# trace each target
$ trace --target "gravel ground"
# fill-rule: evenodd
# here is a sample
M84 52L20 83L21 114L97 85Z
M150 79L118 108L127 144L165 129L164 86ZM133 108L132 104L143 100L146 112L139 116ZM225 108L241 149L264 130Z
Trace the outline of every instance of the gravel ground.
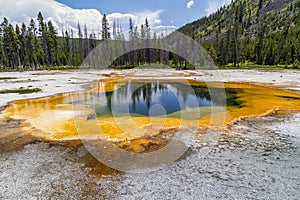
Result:
M192 148L193 154L185 159L161 170L145 174L126 174L119 193L116 199L300 199L300 135L298 130L297 136L284 135L280 132L294 132L293 128L289 129L290 126L281 129L280 123L299 122L300 115L293 115L278 121L278 118L272 117L248 119L239 122L231 128L230 133L222 135L217 146L211 147L206 147L210 149L208 154L203 155L201 149L204 147L198 148Z

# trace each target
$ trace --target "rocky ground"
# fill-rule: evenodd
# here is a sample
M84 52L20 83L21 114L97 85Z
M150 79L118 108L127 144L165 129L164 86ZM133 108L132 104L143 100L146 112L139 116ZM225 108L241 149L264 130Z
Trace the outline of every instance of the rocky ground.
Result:
M162 197L168 199L300 199L300 179L299 175L300 169L300 164L299 137L292 137L280 134L280 129L273 130L269 127L278 125L278 119L274 117L267 118L261 118L244 120L236 124L228 134L221 135L217 146L209 147L193 147L193 153L189 157L166 168L149 174L130 175L125 175L125 179L121 186L121 194L116 195L118 199L130 199L134 197L138 199L158 199ZM289 119L298 120L300 115L295 115L279 121L287 123ZM202 148L207 148L210 150L203 155Z
M54 145L39 141L8 151L2 148L0 152L0 199L300 199L300 113L285 115L275 113L269 116L244 119L232 124L223 131L218 133L217 142L209 143L201 140L207 132L196 130L187 130L188 137L181 139L189 148L189 152L181 159L166 167L155 171L136 174L118 172L102 165L93 158L84 147L69 147L61 145ZM263 84L298 91L300 86L299 72L295 71L277 72L266 72L250 70L245 72L237 71L220 71L226 81L254 81L258 84ZM202 74L190 74L192 78L200 79L204 76L213 80L216 75L210 72L206 72ZM16 98L7 96L2 102L7 102ZM60 91L64 90L63 78L61 78ZM18 131L16 122L9 125ZM99 78L99 74L91 73L94 78ZM67 73L65 85L69 85L67 81L70 77ZM14 83L10 83L8 87L14 87ZM50 90L47 85L43 90ZM83 83L88 80L79 79ZM50 76L54 79L60 76ZM11 73L4 76L11 76Z

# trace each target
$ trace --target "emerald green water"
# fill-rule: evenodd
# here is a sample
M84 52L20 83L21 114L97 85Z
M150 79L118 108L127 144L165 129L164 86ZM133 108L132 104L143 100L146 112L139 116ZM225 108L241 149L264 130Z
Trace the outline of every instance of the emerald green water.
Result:
M152 116L169 115L183 110L196 108L216 106L241 106L236 100L236 96L240 89L226 89L226 98L224 102L224 95L222 97L222 92L224 93L224 89L216 88L208 88L204 86L191 86L183 83L175 82L164 82L156 81L154 82L129 82L121 87L110 92L96 93L83 100L72 103L79 104L86 104L93 108L96 112L97 117L106 116L110 116L114 113L147 116ZM164 109L157 109L151 110L152 107L158 105ZM215 97L212 101L211 94L213 92ZM219 93L221 97L217 97ZM226 102L226 105L222 105Z

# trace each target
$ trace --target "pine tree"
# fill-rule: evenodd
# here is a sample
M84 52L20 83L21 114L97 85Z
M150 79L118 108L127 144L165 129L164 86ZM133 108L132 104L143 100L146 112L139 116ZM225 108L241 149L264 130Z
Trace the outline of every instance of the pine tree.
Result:
M66 30L64 33L63 51L63 55L62 62L63 65L69 65L71 64L70 59L70 39L69 32Z
M256 47L256 53L257 57L256 62L257 64L261 65L263 60L262 55L263 46L264 42L265 32L266 26L263 18L260 18L259 31L258 39L259 41Z
M141 28L140 33L140 37L143 43L144 41L145 43L146 38L146 34L144 26L144 24L142 24L140 30ZM146 54L145 50L143 49L142 48L139 52L139 56L142 63L144 64L146 60L145 56Z
M151 31L149 22L147 18L145 20L145 26L144 24L145 28L146 37L149 41L151 38Z
M88 33L87 26L85 23L84 30L84 43L83 47L84 51L84 57L86 57L90 51L90 47Z
M6 70L7 64L7 60L4 47L4 37L3 39L5 31L8 25L8 21L7 18L4 17L2 24L1 22L0 32L1 34L0 43L1 47L0 45L1 50L0 54L1 64L2 65L4 70Z
M50 58L49 58L51 65L58 65L58 41L57 34L53 26L51 21L49 21L48 24L48 43L48 52Z
M130 46L131 50L134 49L134 25L132 19L133 18L129 18L129 39L131 47ZM135 58L134 59L135 55L135 52L132 51L128 53L128 59L127 59L131 68L132 67L134 66Z
M9 24L8 23L7 17L6 19L4 16L4 19L2 23L1 22L1 27L3 31L7 28Z
M106 40L110 39L110 34L109 30L110 30L108 21L106 16L105 13L102 19L102 40Z
M129 19L129 40L132 41L133 40L134 28L133 22L131 16Z
M36 62L37 52L35 46L36 46L35 43L35 23L33 19L32 18L29 26L27 29L27 33L25 37L25 46L26 51L25 53L26 57L26 61L30 67L30 69L34 70L36 66L37 63Z
M234 67L236 67L236 65L239 69L239 37L242 27L242 20L240 14L239 9L242 10L239 6L237 6L235 15L236 15L234 20L233 23L233 28L234 46L233 50L234 54L233 59Z
M133 43L134 47L137 47L139 42L140 37L139 34L138 27L136 26L134 30L133 37ZM138 51L140 50L135 50L133 53L133 64L134 62L136 66L137 65L139 64L138 55Z
M149 48L151 40L151 36L150 25L147 18L145 20L145 29L147 44L146 56L146 58L149 65L151 62L151 49Z
M26 23L23 23L21 29L20 33L19 34L17 33L18 31L17 32L18 27L16 27L16 33L18 34L20 46L19 57L20 57L20 61L24 69L25 69L27 64L26 59L26 51L27 53L26 47L26 43L25 38L26 40L26 34L27 28L25 24Z
M140 32L141 39L146 39L146 32L145 31L143 23L141 26L141 34Z
M39 24L39 33L41 37L42 43L42 49L39 49L40 62L47 65L48 69L50 69L50 56L51 58L50 52L48 47L47 24L45 24L42 13L40 12L39 11L37 19Z
M258 12L262 9L263 5L263 0L259 0L258 7Z
M117 27L115 19L113 22L113 39L116 40L117 38Z
M5 63L8 68L15 70L17 70L19 65L19 47L18 43L19 43L17 34L15 33L13 25L9 24L5 30L4 29L3 42L5 57L7 58L7 62Z
M90 49L94 49L97 45L96 40L96 34L94 33L92 33L89 35L89 39Z
M78 29L79 44L78 45L79 52L82 58L84 54L83 45L83 36L81 28L79 21L77 26L78 28Z
M4 62L5 58L4 57L3 42L3 36L2 38L3 32L3 31L1 27L0 28L0 70L4 70L3 69L1 69L5 67Z
M281 59L285 60L284 51L282 51L284 47L288 33L289 32L290 24L286 24L286 25L280 35L279 46L278 50L277 51L277 61L276 59L275 64L279 64L280 62L284 62L282 61L281 60Z
M71 65L76 65L78 64L74 62L75 45L74 38L74 33L72 29L71 28L71 33L70 37L71 35L70 48L70 61Z

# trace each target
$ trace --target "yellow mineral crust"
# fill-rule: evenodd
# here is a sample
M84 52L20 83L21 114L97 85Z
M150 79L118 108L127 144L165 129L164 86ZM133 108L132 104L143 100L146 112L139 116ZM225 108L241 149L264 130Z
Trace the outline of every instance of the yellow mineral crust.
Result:
M88 120L88 117L93 114L92 109L86 104L84 100L97 93L113 91L122 85L126 84L126 80L122 80L122 78L114 78L92 84L90 91L68 93L42 98L17 101L11 102L6 110L3 111L0 118L20 119L25 120L27 124L39 130L31 134L35 137L50 141L63 141L83 139L106 139L115 142L140 138L146 135L156 134L165 129L175 129L184 126L192 126L207 127L216 126L219 128L223 128L227 125L241 118L259 116L263 116L275 110L283 110L288 113L294 111L300 111L300 95L289 91L259 86L248 83L209 83L210 86L220 87L223 86L228 89L239 89L236 100L240 103L240 107L227 107L222 109L202 108L198 108L187 111L191 116L196 112L200 112L200 119L182 119L179 117L171 114L166 118L154 118L142 116L121 116L116 118L109 116L95 117ZM206 83L189 80L188 83L197 86L202 86ZM177 82L185 82L182 80L167 80ZM75 101L83 102L77 104L71 105ZM23 132L28 134L28 130Z

